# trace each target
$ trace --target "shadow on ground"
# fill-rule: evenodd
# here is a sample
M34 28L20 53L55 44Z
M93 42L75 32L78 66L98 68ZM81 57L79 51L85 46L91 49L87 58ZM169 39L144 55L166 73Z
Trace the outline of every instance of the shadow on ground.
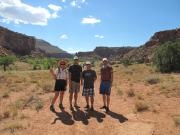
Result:
M75 107L75 109L71 109L72 115L74 120L77 121L83 121L81 122L85 125L88 125L89 123L88 118L89 120L89 117L87 113L82 111L82 110L79 109L79 107Z
M67 125L73 125L74 124L74 120L73 120L71 115L67 112L65 110L61 110L61 112L55 112L55 113L57 117L58 118L53 119L55 120L50 124L55 124L57 120L59 120L63 123Z
M128 119L124 116L121 114L116 113L111 111L109 111L105 113L107 114L113 118L119 120L120 123L123 123L127 121Z

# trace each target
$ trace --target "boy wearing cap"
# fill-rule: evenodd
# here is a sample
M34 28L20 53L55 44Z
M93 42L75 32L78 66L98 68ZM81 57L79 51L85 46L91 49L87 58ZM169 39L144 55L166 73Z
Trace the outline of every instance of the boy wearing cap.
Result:
M78 107L77 103L78 93L80 90L80 84L82 73L82 68L79 64L79 61L77 56L74 57L74 61L73 66L72 64L69 68L69 91L70 93L69 97L70 105L70 109L73 109L72 103L73 95L74 97L74 106L77 107Z
M82 72L82 79L83 89L82 96L85 96L86 102L87 104L85 108L89 109L89 98L90 96L91 106L90 110L92 111L94 110L93 106L94 100L94 83L97 78L96 73L95 71L91 69L91 64L88 60L86 63L86 67L87 69Z
M100 94L102 94L103 100L104 105L100 108L102 109L106 109L106 112L110 111L109 110L110 99L111 89L112 84L113 80L113 69L108 63L108 62L107 58L103 58L103 63L102 67L100 71L101 77L100 90Z
M64 109L63 105L63 101L64 93L66 89L68 77L68 70L66 68L66 62L63 60L62 60L58 62L58 68L54 69L56 70L50 69L50 72L55 80L55 86L54 88L55 94L51 103L50 109L52 112L56 112L55 111L54 105L58 97L59 96L60 96L60 100L59 107L60 109Z

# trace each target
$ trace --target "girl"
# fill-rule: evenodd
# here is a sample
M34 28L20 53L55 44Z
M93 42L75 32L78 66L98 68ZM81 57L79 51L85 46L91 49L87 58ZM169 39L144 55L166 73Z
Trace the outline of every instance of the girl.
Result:
M52 101L50 106L50 110L53 112L55 112L54 103L55 105L56 100L58 97L59 96L60 96L60 100L59 107L61 110L64 109L62 102L63 102L64 93L66 89L68 77L68 70L66 68L66 62L63 60L62 60L58 62L58 68L54 69L56 70L50 69L50 72L55 80L55 86L54 88L55 94Z

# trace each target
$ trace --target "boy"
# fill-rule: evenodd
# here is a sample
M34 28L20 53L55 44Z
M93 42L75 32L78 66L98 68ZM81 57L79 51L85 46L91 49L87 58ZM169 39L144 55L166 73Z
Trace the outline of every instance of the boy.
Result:
M86 71L85 69L82 73L82 79L83 89L82 96L85 96L86 102L87 104L85 108L89 109L89 98L90 96L91 106L90 110L93 111L94 111L93 102L94 104L94 83L97 78L96 73L95 71L91 69L91 64L88 60L86 63Z

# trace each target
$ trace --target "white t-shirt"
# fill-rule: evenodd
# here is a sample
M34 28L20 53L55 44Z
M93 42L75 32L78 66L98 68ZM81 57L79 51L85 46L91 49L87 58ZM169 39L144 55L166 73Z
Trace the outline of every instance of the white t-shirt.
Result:
M69 70L60 68L58 69L59 68L55 69L54 74L55 72L56 78L56 79L60 79L67 80L68 78L68 71Z

